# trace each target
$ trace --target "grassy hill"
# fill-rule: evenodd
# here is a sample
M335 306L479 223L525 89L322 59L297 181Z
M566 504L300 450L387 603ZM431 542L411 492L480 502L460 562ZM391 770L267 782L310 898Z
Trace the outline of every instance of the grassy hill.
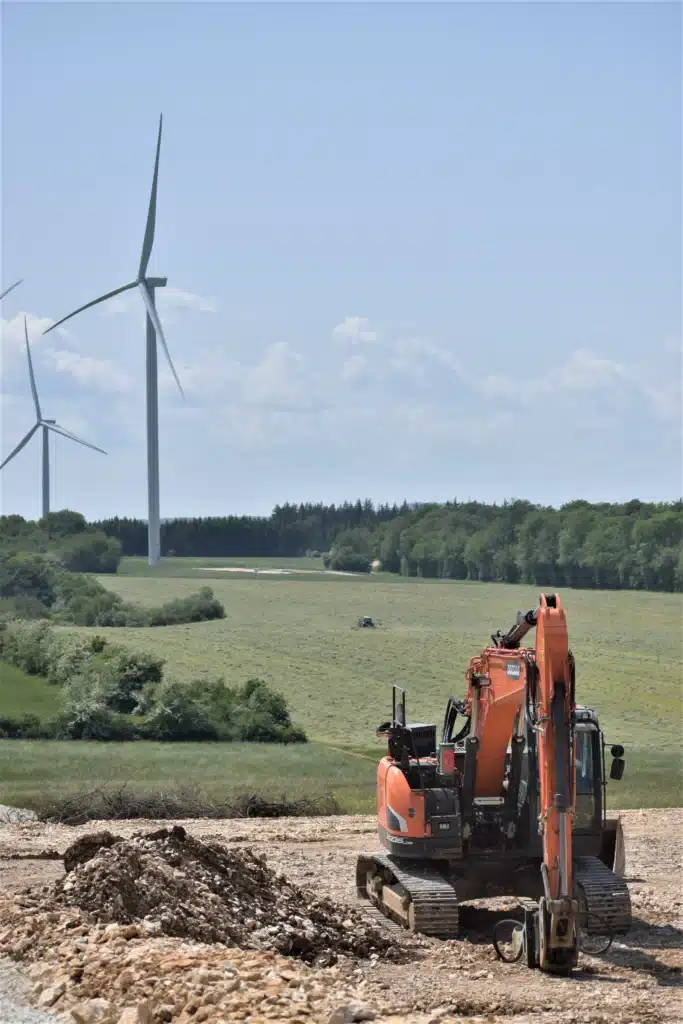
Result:
M161 628L97 630L117 640L166 657L167 673L190 679L204 674L223 675L229 684L260 676L286 695L294 718L315 742L294 753L258 748L253 754L208 746L197 761L190 747L139 744L92 755L92 770L110 777L174 781L186 779L224 789L284 787L336 791L352 810L373 808L375 759L382 754L383 744L374 738L375 727L389 715L392 682L407 689L409 718L441 723L448 696L466 693L464 675L469 659L488 643L491 632L512 625L517 611L536 607L538 587L428 581L395 577L247 576L198 572L198 565L236 565L240 562L169 559L150 572L141 560L125 560L124 575L100 579L128 600L152 605L193 592L199 579L213 574L211 585L227 611L223 620ZM571 646L577 662L577 700L597 709L608 741L626 746L627 769L623 782L610 787L611 806L665 806L681 803L681 628L683 596L674 594L566 590L560 594L567 612ZM12 744L13 788L17 792L41 775L35 758ZM83 770L84 752L49 755L57 758L55 770L64 783ZM356 620L367 613L379 623L377 630L357 630ZM289 568L312 568L310 561L286 560ZM241 560L243 564L278 567L275 561Z

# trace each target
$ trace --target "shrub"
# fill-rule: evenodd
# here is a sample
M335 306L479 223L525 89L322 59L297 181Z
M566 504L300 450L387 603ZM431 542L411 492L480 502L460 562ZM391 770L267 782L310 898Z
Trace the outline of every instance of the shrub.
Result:
M212 587L202 587L197 593L184 598L171 600L158 608L152 609L147 613L148 622L149 626L161 626L191 622L196 622L216 619L225 617L225 609L219 600L215 598Z
M331 550L323 559L325 567L333 570L351 572L366 573L370 573L372 564L372 559L348 547L342 547L340 548Z
M31 596L0 597L0 619L46 619L50 617L50 609L36 598Z
M64 686L73 678L84 673L89 662L107 646L106 641L100 637L86 638L65 634L61 634L54 637L51 647L51 655L47 675L48 682L57 685Z
M51 654L50 650L54 634L47 622L39 620L29 621L14 619L0 624L0 658L9 662L28 674L46 676L48 671Z
M54 737L54 727L49 723L43 723L35 715L26 714L16 719L4 716L0 718L0 739L49 739Z
M22 551L11 553L4 551L0 554L0 597L28 597L33 598L48 607L55 602L55 569L54 560L44 554Z
M66 509L57 511L51 512L46 516L40 519L38 523L39 528L50 538L59 538L72 536L84 533L89 529L85 518L82 514Z
M108 537L102 533L96 532L86 532L67 537L59 546L58 551L59 559L64 568L71 572L80 573L116 573L122 556L122 545L118 539Z
M230 730L233 739L244 741L289 743L308 741L305 732L292 724L286 700L283 695L276 692L261 679L249 679L242 687L229 691L231 703Z
M209 704L197 683L184 684L174 680L168 680L163 682L154 695L153 706L143 726L144 735L149 739L190 741L197 740L214 740L219 738L218 730L212 716Z
M103 653L93 658L88 667L88 675L98 678L108 709L124 714L131 714L138 709L141 693L147 687L152 687L161 682L164 660L144 652L131 652L124 648L108 647Z
M107 707L105 691L96 675L75 676L64 689L64 708L55 725L56 738L79 740L130 740L137 738L137 732L133 724L123 715L118 714Z

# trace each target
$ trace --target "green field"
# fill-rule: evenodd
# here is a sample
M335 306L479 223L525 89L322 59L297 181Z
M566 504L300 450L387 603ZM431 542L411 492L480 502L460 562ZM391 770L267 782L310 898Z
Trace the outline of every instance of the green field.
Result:
M392 682L407 689L409 718L441 722L448 695L464 696L467 661L488 643L491 632L512 625L516 612L536 606L539 587L427 581L397 577L259 576L199 572L197 566L244 565L289 568L320 567L319 561L169 559L150 572L143 560L126 559L120 577L101 577L102 582L127 599L151 605L191 593L206 576L227 611L225 620L161 628L97 630L115 640L164 656L167 674L183 678L220 675L233 684L258 675L286 695L294 718L315 742L304 749L237 749L224 746L157 745L13 744L1 754L0 771L5 787L28 800L49 767L61 787L80 780L86 765L92 779L128 780L134 776L137 784L176 784L189 778L216 794L241 789L303 793L336 792L350 810L371 809L374 799L374 763L352 753L375 757L383 750L373 731L389 714ZM598 710L607 740L625 745L627 765L624 781L610 785L611 806L666 806L681 803L682 596L670 593L565 591L561 595L568 617L571 646L577 662L577 700ZM355 629L357 617L368 614L380 624L376 630Z
M42 719L50 719L60 710L60 694L56 687L49 685L43 678L27 675L16 667L0 661L0 717L18 717L25 713L31 713Z

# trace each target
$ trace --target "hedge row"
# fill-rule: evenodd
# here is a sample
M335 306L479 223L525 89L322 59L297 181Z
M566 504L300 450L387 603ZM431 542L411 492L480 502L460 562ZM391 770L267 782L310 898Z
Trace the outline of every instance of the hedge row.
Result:
M145 608L126 601L105 587L94 577L66 570L50 554L0 549L0 618L15 617L30 619L52 619L57 622L84 626L107 627L135 626L162 626L221 618L225 617L224 607L215 597L211 587L203 587L197 592L185 598L172 600L157 608Z
M285 698L259 679L250 679L241 686L228 687L222 679L197 679L185 682L163 676L164 660L144 652L134 652L97 636L85 638L54 630L46 621L0 620L0 658L30 675L42 676L62 690L61 714L47 723L29 714L20 719L0 718L0 738L48 738L98 740L119 740L198 741L207 740L293 743L307 741L304 731L292 724Z

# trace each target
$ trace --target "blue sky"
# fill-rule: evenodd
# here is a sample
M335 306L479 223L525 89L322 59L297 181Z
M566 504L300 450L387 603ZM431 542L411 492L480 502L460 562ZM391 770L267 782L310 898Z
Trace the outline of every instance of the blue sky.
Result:
M2 455L6 455L34 422L21 326L27 314L43 411L109 453L105 458L58 437L52 447L53 505L99 515L145 515L144 315L138 294L81 315L45 337L41 330L77 306L134 277L139 263L159 112L164 114L156 240L150 270L170 278L159 300L169 345L187 395L183 402L165 368L160 381L161 515L262 514L283 501L503 499L518 496L553 505L569 500L665 500L681 497L681 7L673 4L427 4L3 3L3 186L2 283L26 279L2 304ZM2 512L39 515L40 447L36 438L1 474Z

